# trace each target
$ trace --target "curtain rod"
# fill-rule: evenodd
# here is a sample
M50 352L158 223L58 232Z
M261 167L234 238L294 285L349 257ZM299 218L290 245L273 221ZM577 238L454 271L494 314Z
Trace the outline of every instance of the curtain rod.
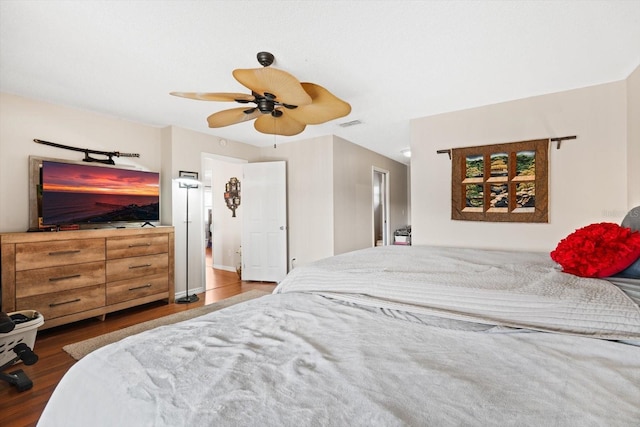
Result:
M560 149L561 142L565 140L570 140L577 139L577 135L572 135L570 136L558 137L552 138L548 138L550 142L557 142L557 149ZM452 149L441 149L436 151L437 154L448 154L450 161L451 159L451 155Z
M437 154L444 154L444 153L448 154L450 161L451 159L451 149L440 149L442 150L437 150Z
M565 140L570 140L577 139L577 137L576 135L572 135L572 136L559 137L555 138L550 138L550 141L557 142L557 149L560 149L561 142Z

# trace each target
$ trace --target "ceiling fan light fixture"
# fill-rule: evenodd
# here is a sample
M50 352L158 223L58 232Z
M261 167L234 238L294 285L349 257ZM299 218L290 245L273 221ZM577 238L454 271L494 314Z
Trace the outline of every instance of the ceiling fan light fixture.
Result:
M269 67L274 62L274 56L268 52L259 52L256 57L263 68L245 69L236 69L231 73L239 83L251 90L251 94L237 93L171 92L173 96L205 101L237 102L242 104L255 103L255 108L241 107L219 111L208 116L207 123L210 128L218 128L244 122L255 119L254 128L261 133L288 136L296 135L303 131L307 125L320 124L348 115L351 111L351 106L321 86L310 82L301 83L297 78L285 71Z

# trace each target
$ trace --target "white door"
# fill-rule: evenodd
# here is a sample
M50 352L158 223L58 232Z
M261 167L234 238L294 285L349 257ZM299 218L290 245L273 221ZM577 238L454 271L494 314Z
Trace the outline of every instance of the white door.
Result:
M287 275L287 266L286 167L284 160L275 162L251 163L243 165L243 177L241 194L243 211L242 249L242 280L279 282Z

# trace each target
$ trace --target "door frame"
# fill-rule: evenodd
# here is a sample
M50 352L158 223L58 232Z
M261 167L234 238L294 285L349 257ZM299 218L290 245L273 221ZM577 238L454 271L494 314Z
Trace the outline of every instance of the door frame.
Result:
M383 234L383 245L387 245L391 244L390 239L389 204L389 179L390 171L374 166L372 166L371 184L372 204L371 210L372 220L372 246L376 246L375 231L376 233L375 224L375 212L374 193L376 175L379 174L383 176L383 182L381 187L381 191Z
M224 183L213 183L212 170L207 164L207 160L212 160L236 164L243 164L248 163L248 160L234 157L220 155L206 152L201 152L201 164L202 178L201 180L205 186L210 185L212 186L211 194L212 198L214 193L213 188L214 185L220 185L224 186ZM202 259L202 263L203 267L201 271L201 280L203 284L203 291L206 291L207 286L206 279L206 271L207 267L206 262L206 249L204 246L204 217L199 227L201 234L199 237L201 248L200 252ZM201 204L199 208L201 212L204 212L205 205L204 192L203 193ZM212 217L212 222L215 221L215 216ZM211 203L216 203L213 199ZM212 248L212 256L213 254L213 246Z

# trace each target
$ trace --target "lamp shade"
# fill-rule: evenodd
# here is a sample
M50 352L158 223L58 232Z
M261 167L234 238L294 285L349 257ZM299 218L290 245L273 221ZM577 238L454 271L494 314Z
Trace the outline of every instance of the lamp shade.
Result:
M192 177L188 177L184 176L183 177L175 178L174 181L178 182L180 187L183 188L187 187L190 188L195 188L202 184L200 181Z

